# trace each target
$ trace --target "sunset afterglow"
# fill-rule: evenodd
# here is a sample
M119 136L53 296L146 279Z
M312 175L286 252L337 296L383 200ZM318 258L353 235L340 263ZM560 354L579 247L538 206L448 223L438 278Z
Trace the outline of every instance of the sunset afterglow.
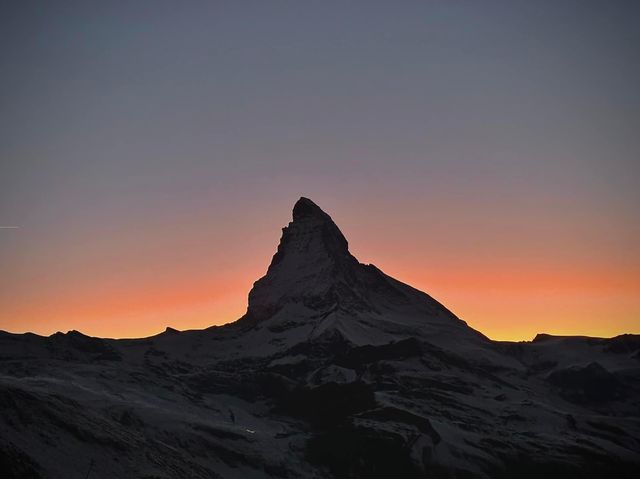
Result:
M12 256L11 283L3 277L2 329L19 332L28 330L41 334L77 329L92 335L114 337L138 337L154 334L169 326L178 329L198 329L239 319L246 309L246 296L254 280L263 275L278 242L280 230L289 220L291 206L281 200L279 210L258 221L262 206L258 202L236 212L240 219L231 218L214 228L200 217L163 235L164 224L137 230L138 239L125 233L114 235L111 242L81 243L62 255L71 239L61 244L35 244L44 250L32 255L32 262L20 262L18 253ZM457 219L435 221L437 214L415 211L417 218L409 219L409 209L397 215L380 207L377 217L359 214L358 204L354 201L332 215L350 241L351 251L363 262L372 262L389 274L434 296L469 324L494 339L529 340L539 332L607 336L638 331L637 317L640 310L640 267L614 254L597 253L598 241L572 245L573 237L559 224L552 242L536 237L494 237L487 227L476 229L476 238L465 236ZM449 239L432 234L434 230L448 231ZM16 240L13 248L18 251L25 246ZM519 248L507 245L518 239Z
M75 329L94 336L137 337L155 334L167 328L192 329L231 322L244 314L251 284L264 274L297 198L307 195L331 215L350 243L351 251L362 263L373 263L388 274L432 295L473 327L494 339L529 340L539 332L603 336L640 332L640 223L639 218L640 110L637 18L612 5L574 9L561 3L482 2L461 8L451 2L367 6L366 22L356 4L247 6L198 2L179 8L166 2L61 6L49 3L6 9L2 23L3 83L8 94L3 104L0 144L0 330L46 334Z

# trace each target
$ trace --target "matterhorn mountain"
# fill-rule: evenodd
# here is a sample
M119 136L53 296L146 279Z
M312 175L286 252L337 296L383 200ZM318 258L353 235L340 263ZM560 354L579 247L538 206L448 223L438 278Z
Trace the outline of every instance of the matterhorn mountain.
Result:
M531 342L495 342L477 332L430 296L386 275L374 266L360 263L349 251L348 242L329 215L306 197L298 200L268 270L250 290L246 315L231 324L195 331L168 330L150 338L120 340L93 338L74 331L46 336L0 332L0 469L2 478L482 478L542 477L584 478L637 477L640 469L640 336L624 335L609 339L539 335Z
M381 345L397 340L428 336L442 344L455 343L457 348L482 346L488 342L485 337L470 328L439 303L427 295L386 275L374 266L361 264L349 251L347 241L330 217L308 198L301 198L293 207L293 221L284 229L281 241L265 276L257 281L250 293L247 313L239 322L254 331L267 330L272 348L266 347L269 353L275 352L280 344L290 347L299 342L316 343L326 341L350 346ZM264 348L254 348L253 354L265 354Z

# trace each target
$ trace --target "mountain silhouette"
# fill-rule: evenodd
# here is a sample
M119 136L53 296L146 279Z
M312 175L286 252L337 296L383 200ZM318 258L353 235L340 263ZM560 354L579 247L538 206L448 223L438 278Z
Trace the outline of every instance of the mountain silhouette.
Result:
M257 281L249 294L247 314L240 320L258 328L267 328L272 330L301 329L305 339L313 340L325 336L338 337L352 345L383 344L396 339L428 335L434 338L439 337L443 342L456 341L459 348L461 341L486 342L486 338L468 326L430 296L388 276L374 266L362 264L349 252L348 242L330 217L308 198L298 199L293 209L293 220L283 231L280 243L265 276ZM293 336L282 338L284 344L292 347Z
M114 340L88 337L77 331L47 337L0 332L0 469L6 478L113 477L170 478L307 478L407 478L616 477L636 477L640 466L640 336L624 335L611 339L538 335L533 342L496 342L475 331L432 297L383 273L373 265L362 264L350 253L347 240L328 214L308 198L299 198L266 273L249 291L246 315L231 324L181 332L171 328L150 338Z

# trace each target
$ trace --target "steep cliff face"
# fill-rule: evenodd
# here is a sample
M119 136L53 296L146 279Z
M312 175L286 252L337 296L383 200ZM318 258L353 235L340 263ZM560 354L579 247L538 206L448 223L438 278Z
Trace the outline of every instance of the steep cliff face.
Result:
M265 276L257 281L249 294L248 314L260 319L268 319L290 302L300 303L312 309L339 307L340 302L354 301L364 303L355 291L359 280L358 276L359 262L349 253L347 241L329 216L309 199L302 198L294 205L292 222L284 228L280 243Z

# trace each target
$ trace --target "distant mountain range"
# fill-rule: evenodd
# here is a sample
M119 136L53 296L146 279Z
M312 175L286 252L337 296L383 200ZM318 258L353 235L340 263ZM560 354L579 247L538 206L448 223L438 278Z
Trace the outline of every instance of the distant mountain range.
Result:
M203 330L181 332L171 329L150 338L113 340L89 337L75 331L48 336L0 332L0 476L4 478L183 478L584 478L640 478L640 335L624 335L609 339L539 335L531 342L496 342L474 330L430 296L384 274L375 266L362 264L350 254L347 241L330 217L309 199L301 198L293 207L293 220L286 228L266 275L257 281L250 292L247 313L236 322Z

